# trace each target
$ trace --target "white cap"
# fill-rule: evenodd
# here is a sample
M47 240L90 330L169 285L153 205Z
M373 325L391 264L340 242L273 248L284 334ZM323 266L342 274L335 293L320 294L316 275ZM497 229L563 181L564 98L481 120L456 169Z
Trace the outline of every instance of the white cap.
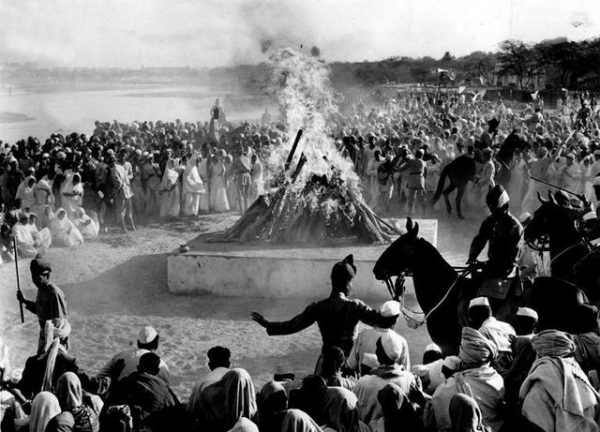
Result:
M154 328L150 326L146 326L140 330L138 334L138 342L142 344L148 344L152 342L158 335L158 334Z
M381 336L381 344L384 351L388 358L394 362L400 359L404 351L404 338L393 331L388 331Z
M460 367L462 360L460 357L456 356L448 356L444 359L443 364L443 366L453 371L457 371Z
M591 211L583 215L582 219L584 220L582 221L589 221L587 220L597 219L597 216L595 211Z
M400 309L400 305L399 301L391 300L386 302L381 306L380 311L381 316L386 317L392 317L400 315L401 310Z
M487 297L477 297L470 301L469 308L476 306L485 306L490 307L490 305L489 301Z
M427 345L425 349L425 352L434 351L438 352L442 352L441 348L436 344L435 343L431 343Z
M538 315L536 311L530 308L524 307L519 307L516 314L518 316L522 316L534 318L537 322L538 318Z

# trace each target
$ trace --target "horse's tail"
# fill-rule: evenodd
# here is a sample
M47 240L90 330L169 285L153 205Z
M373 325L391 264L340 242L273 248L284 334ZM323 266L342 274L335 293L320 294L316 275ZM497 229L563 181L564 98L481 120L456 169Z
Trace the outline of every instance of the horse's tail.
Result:
M434 205L438 201L441 196L448 173L447 170L449 169L450 165L451 164L447 164L442 170L440 176L434 197L433 196L432 203L430 204Z

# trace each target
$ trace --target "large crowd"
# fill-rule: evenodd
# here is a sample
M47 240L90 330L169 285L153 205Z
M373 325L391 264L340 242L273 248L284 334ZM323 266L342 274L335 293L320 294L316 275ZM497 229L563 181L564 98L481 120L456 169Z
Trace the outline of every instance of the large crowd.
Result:
M599 430L600 398L599 353L585 348L600 342L597 334L572 335L551 329L537 332L537 311L522 306L505 322L495 319L487 297L474 298L468 305L468 324L463 328L458 355L445 355L435 343L427 346L418 364L411 365L410 343L394 329L402 314L401 303L391 299L375 310L359 299L349 299L356 270L351 255L332 267L330 296L307 306L301 314L287 321L273 322L254 311L251 318L272 336L293 334L317 322L324 343L313 374L299 378L293 373L279 373L258 390L244 365L232 365L230 348L215 345L206 352L210 372L197 380L188 399L182 401L170 388L169 364L159 356L161 336L151 325L139 329L136 346L117 353L98 371L85 371L69 352L70 329L66 299L61 289L51 282L51 264L39 255L30 264L31 276L39 291L35 302L18 295L20 301L38 317L40 327L38 351L26 360L24 368L11 368L9 347L0 341L2 430L43 432L72 431L196 431L219 432L271 431L294 432L346 431L363 432L430 431L528 431ZM370 326L358 332L359 321Z
M227 121L223 108L217 100L211 112L210 122L168 122L96 123L92 134L53 134L43 142L33 137L0 146L0 213L2 217L2 258L11 259L10 236L15 235L21 255L31 257L51 246L76 246L105 232L112 226L124 232L150 220L176 218L231 211L244 212L253 201L268 189L268 156L271 149L287 140L289 131L266 110L260 121L235 124ZM485 212L485 193L500 180L511 197L513 211L533 213L537 205L537 192L545 193L549 187L533 178L551 183L597 203L592 185L600 171L600 132L595 99L588 94L566 95L554 110L545 110L542 99L523 105L503 100L487 101L475 94L399 93L386 100L382 106L366 109L362 102L346 106L342 113L331 117L327 130L340 152L350 159L362 181L363 196L374 209L385 216L427 215L443 168L458 157L472 157L477 163L477 173L467 187L466 199L477 211ZM517 150L508 165L494 156L511 132L517 132L527 145Z
M222 107L216 103L208 123L159 122L97 123L92 134L53 135L42 144L36 137L3 146L0 156L3 259L11 259L11 241L14 236L19 256L33 258L29 269L39 294L34 302L18 295L20 302L40 320L39 350L21 368L10 368L8 348L0 342L3 414L2 428L40 432L69 431L191 430L208 431L410 431L599 430L598 352L583 352L578 338L553 329L536 333L537 312L520 307L507 323L496 319L486 298L475 298L470 304L458 355L446 357L436 345L428 346L420 364L410 366L410 343L394 330L402 311L399 303L391 300L375 310L361 301L348 299L356 269L350 258L335 265L331 274L332 294L287 322L272 322L256 312L251 317L272 336L298 332L317 322L324 344L313 375L300 378L290 374L274 375L273 381L256 390L248 371L231 365L229 348L217 346L206 352L210 373L197 382L188 401L180 401L170 388L168 366L159 356L159 333L149 325L140 330L136 347L118 354L100 371L83 371L69 352L70 327L65 296L50 280L51 266L43 256L50 245L72 247L115 227L124 232L150 220L195 216L203 212L244 211L265 189L265 159L272 147L281 145L289 132L266 111L260 121L236 125L227 121ZM380 214L401 216L431 212L426 203L436 189L440 173L447 164L460 157L474 158L478 169L466 195L472 206L484 214L485 195L499 180L503 162L496 156L506 138L515 130L526 144L515 151L504 186L509 192L512 211L533 212L538 194L549 187L532 178L551 183L595 203L594 185L600 170L600 127L595 102L586 94L566 95L555 109L546 109L541 99L525 105L503 100L487 101L480 94L407 92L395 94L380 107L366 109L361 102L346 107L330 119L328 131L363 182L363 196ZM373 327L357 333L359 321Z

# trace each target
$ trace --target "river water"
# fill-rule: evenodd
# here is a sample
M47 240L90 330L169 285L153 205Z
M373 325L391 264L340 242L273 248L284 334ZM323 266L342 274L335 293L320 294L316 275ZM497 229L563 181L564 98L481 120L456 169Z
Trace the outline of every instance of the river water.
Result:
M77 90L34 93L14 90L9 93L6 89L0 93L0 140L11 143L29 136L37 136L41 141L53 133L66 134L76 132L90 134L93 130L95 120L111 122L116 119L121 122L144 121L174 121L178 119L184 122L208 121L210 110L216 98L220 99L229 120L234 121L259 119L266 106L274 109L267 98L213 91L208 88L195 86L187 87L140 88L113 90Z

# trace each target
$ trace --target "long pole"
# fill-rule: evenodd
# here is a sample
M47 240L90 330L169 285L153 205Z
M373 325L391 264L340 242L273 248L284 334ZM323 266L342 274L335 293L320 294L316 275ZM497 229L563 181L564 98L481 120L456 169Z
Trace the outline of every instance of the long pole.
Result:
M17 248L16 239L17 238L13 237L13 247L15 263L16 274L17 288L17 292L21 294L22 296L22 293L20 285L20 279L18 263L18 253ZM20 313L21 318L21 322L24 323L24 316L23 305L21 301L19 301Z
M547 185L575 196L577 197L581 196L580 195L563 188L548 182L534 177L530 177L531 179L536 181Z
M299 129L293 144L289 155L284 166L284 172L288 170L292 161L298 145L303 133L303 129Z

